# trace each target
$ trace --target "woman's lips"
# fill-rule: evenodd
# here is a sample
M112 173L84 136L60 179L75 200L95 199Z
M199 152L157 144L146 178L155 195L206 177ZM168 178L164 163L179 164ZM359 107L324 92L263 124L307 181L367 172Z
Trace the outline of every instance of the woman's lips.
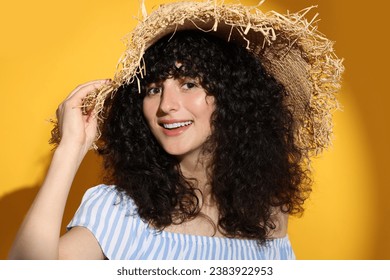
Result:
M158 124L162 127L162 129L163 133L168 136L176 136L181 134L185 131L192 125L193 121L188 121L190 120L184 121L174 120L171 120L167 121L163 121Z

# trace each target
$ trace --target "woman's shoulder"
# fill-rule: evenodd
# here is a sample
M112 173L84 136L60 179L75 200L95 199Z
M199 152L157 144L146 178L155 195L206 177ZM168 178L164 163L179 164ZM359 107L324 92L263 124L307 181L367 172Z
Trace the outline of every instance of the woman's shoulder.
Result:
M115 258L116 254L122 254L124 249L130 246L139 232L143 232L147 226L147 223L143 222L137 213L137 209L132 199L112 185L106 185L102 184L91 188L86 191L79 207L70 223L68 224L67 229L70 230L75 227L82 227L87 229L91 232L98 242L105 256L110 259Z
M118 196L119 192L117 190L115 185L112 185L100 184L87 189L84 195L83 199L95 196L99 196L103 195L105 196L116 193Z
M88 189L85 193L83 197L80 205L68 227L68 229L75 226L83 226L94 230L99 228L103 225L108 224L110 220L120 217L136 216L136 207L134 201L123 192L119 191L114 185L108 185L102 184Z
M135 209L134 201L123 192L118 190L115 185L100 184L96 186L89 188L85 193L82 199L82 205L86 203L93 204L103 204L110 203L114 206L120 206L128 208Z

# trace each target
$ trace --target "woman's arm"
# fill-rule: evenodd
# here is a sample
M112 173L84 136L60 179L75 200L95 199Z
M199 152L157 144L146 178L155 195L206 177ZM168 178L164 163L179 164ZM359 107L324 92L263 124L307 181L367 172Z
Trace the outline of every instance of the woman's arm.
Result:
M93 236L84 230L76 230L62 241L60 247L60 232L63 214L71 185L78 169L84 157L95 139L97 128L97 122L93 112L87 115L83 115L80 106L84 97L90 92L98 88L109 80L99 80L84 84L76 88L59 107L57 111L61 140L54 154L47 174L43 184L27 214L21 226L9 255L9 259L58 259L62 256L66 256L66 258L72 258L72 251L63 245L68 244L71 249L72 240L77 242L86 238L85 244L94 244ZM75 258L83 258L76 251ZM96 247L91 249L92 252L97 252ZM100 255L96 255L96 258L101 258L102 254L100 251ZM65 254L59 251L66 250ZM99 247L96 241L95 246Z

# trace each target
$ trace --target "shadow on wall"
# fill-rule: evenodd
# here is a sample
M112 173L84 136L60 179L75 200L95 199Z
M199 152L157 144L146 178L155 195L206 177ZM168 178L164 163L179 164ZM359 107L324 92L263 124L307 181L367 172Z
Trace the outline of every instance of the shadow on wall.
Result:
M38 191L41 184L39 183L34 186L26 186L18 188L18 190L0 198L0 223L1 227L0 234L0 259L7 259L8 254L18 230L24 218ZM67 223L71 220L80 203L80 202L85 191L89 188L100 183L101 183L102 177L101 158L95 153L89 152L84 159L79 169L72 186L65 210L61 232L61 234L65 233ZM48 155L48 161L50 161L50 156Z

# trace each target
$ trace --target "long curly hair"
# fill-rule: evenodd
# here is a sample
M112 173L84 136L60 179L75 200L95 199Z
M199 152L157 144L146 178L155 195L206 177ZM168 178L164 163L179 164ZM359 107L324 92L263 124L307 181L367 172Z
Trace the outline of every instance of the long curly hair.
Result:
M214 96L216 108L211 117L211 134L204 145L203 152L212 156L207 163L207 172L213 198L218 208L219 216L217 227L226 237L255 239L263 243L275 227L272 213L276 209L284 213L295 214L303 212L303 204L311 190L310 171L306 168L307 154L299 149L294 140L296 125L289 108L282 102L286 94L283 86L264 70L259 60L244 48L198 31L183 31L161 39L147 50L143 58L147 72L137 77L141 86L141 93L137 82L123 86L117 90L113 98L106 101L106 115L99 150L104 159L104 163L108 176L108 183L115 184L117 189L125 192L137 205L139 216L159 230L172 224L179 224L192 219L201 214L201 204L198 197L199 193L196 179L186 178L181 172L178 160L164 151L152 134L143 116L142 106L147 84L161 82L168 78L180 78L185 77L198 78L207 95ZM178 61L183 67L177 68Z

